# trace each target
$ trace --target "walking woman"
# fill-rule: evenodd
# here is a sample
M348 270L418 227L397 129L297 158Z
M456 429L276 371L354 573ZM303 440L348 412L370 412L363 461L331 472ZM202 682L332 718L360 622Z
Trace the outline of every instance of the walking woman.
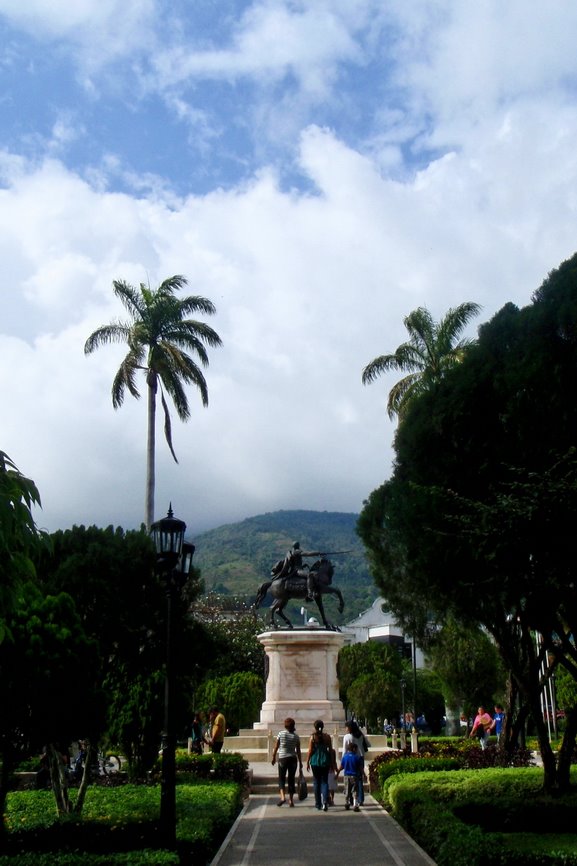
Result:
M295 732L295 720L289 717L284 720L284 730L279 732L274 748L272 758L273 767L278 757L279 793L280 798L277 805L282 806L286 802L285 789L286 780L288 775L289 806L294 808L295 778L298 758L299 769L302 773L302 760L299 736Z
M324 723L321 719L314 722L314 731L310 739L307 761L307 771L312 771L314 784L315 804L317 810L328 811L328 775L331 764L332 741L330 736L324 732Z

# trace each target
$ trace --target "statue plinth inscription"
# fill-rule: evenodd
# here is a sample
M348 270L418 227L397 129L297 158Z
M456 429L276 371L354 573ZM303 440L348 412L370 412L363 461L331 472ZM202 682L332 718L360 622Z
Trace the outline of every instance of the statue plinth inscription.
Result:
M337 673L338 653L344 643L344 636L339 632L311 629L272 631L261 634L258 638L263 645L268 659L268 672L265 700L261 708L260 721L253 726L258 730L280 730L287 715L293 717L297 724L297 731L302 735L308 734L316 718L323 718L327 730L334 726L342 727L345 720L344 708L339 698L339 687Z

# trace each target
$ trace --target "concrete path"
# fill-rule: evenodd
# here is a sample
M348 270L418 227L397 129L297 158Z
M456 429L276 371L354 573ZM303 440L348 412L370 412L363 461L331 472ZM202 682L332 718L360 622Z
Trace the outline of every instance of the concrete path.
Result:
M365 798L365 804L358 813L345 810L341 785L335 797L335 806L330 807L326 813L315 809L311 777L307 777L309 792L307 799L290 808L288 803L278 808L278 792L252 794L210 866L326 866L330 866L349 861L364 866L435 866L434 861L408 836L391 816L368 794Z

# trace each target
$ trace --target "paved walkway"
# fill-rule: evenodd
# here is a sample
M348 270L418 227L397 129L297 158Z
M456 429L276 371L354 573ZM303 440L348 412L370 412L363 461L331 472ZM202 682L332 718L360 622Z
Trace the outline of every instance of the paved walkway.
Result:
M347 861L366 866L435 866L434 861L408 836L391 816L368 794L365 799L365 804L359 813L345 810L342 785L335 797L335 805L325 813L315 809L311 777L306 777L309 784L309 796L302 802L295 801L295 808L277 806L278 794L252 794L210 866L332 866Z

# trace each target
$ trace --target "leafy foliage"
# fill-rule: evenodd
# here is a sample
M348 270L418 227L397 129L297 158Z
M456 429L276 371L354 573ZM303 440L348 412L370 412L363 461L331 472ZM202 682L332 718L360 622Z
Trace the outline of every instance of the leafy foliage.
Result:
M0 643L5 635L6 619L12 608L17 591L22 580L31 580L34 576L33 556L46 541L46 535L38 530L30 510L35 506L40 506L40 496L35 484L21 473L8 455L0 450Z
M496 647L485 632L474 624L462 625L450 618L439 631L434 632L428 643L427 654L433 669L442 683L444 695L449 702L461 708L468 718L479 705L491 706L504 690L505 677Z
M472 302L464 302L456 308L449 310L440 322L436 324L427 308L417 308L403 320L410 337L409 341L400 345L393 354L378 356L365 367L362 377L363 384L368 384L389 370L394 370L407 373L405 377L395 384L389 394L387 411L390 418L403 417L411 401L434 387L446 373L462 360L466 351L471 344L469 340L458 338L465 326L480 310L480 306Z
M143 531L127 531L111 527L104 529L80 526L51 535L52 550L40 558L37 567L40 584L45 592L67 591L74 599L84 631L100 648L100 665L93 675L82 680L97 690L104 688L107 696L107 717L94 735L95 742L106 732L114 745L119 747L128 760L131 776L138 778L153 765L157 752L162 720L166 631L166 595L161 582L154 573L155 553L150 537ZM188 616L188 607L200 588L194 577L189 582L184 596L173 601L173 615L177 685L174 710L177 731L185 731L190 712L189 697L196 681L202 678L211 644L202 627ZM77 729L76 736L85 736L87 732Z
M90 859L90 852L107 851L107 863L124 863L136 866L146 863L172 863L161 849L156 861L150 852L139 859L141 851L127 852L124 860L111 852L147 848L155 851L158 843L159 791L157 786L127 785L123 787L90 789L86 801L83 822L71 818L59 822L49 807L51 795L46 791L13 792L8 796L6 814L8 834L5 844L11 858L24 849L40 857L42 851L50 851L53 859L56 853L59 863L68 856L74 856L90 863L100 861ZM180 852L191 862L210 862L241 806L241 789L237 783L218 781L206 784L176 785L177 839Z
M495 640L516 687L538 730L547 786L567 785L567 761L555 764L539 705L541 663L549 656L559 661L577 680L577 586L574 580L574 528L577 517L576 405L568 397L577 387L577 259L576 255L548 277L529 307L519 310L510 303L480 329L478 343L470 348L463 360L430 389L412 400L395 438L396 462L393 477L370 496L359 521L359 530L369 550L374 576L390 608L402 622L410 622L416 634L423 634L431 617L442 623L449 615L465 623L482 623ZM541 633L543 642L536 645L534 631Z
M374 730L378 728L377 718L391 718L397 714L399 703L399 684L403 670L401 657L395 648L377 642L370 641L344 647L339 654L338 666L341 698L350 715L367 720L370 728Z
M216 705L224 714L227 725L227 730L234 732L242 728L252 727L253 722L258 719L264 695L264 684L262 678L251 672L241 672L213 679L209 679L203 682L198 689L195 696L197 706L207 709Z
M389 777L384 784L384 796L392 810L392 814L440 866L514 866L557 863L556 859L545 860L541 851L534 857L525 849L516 856L513 846L504 853L502 836L493 832L490 827L463 819L471 816L481 822L490 817L498 817L503 822L524 813L535 828L549 826L548 815L553 819L560 805L572 810L572 827L574 826L575 794L552 798L541 795L541 780L539 769L495 770L397 774ZM554 849L555 837L551 837L551 853ZM572 860L560 860L568 864Z

